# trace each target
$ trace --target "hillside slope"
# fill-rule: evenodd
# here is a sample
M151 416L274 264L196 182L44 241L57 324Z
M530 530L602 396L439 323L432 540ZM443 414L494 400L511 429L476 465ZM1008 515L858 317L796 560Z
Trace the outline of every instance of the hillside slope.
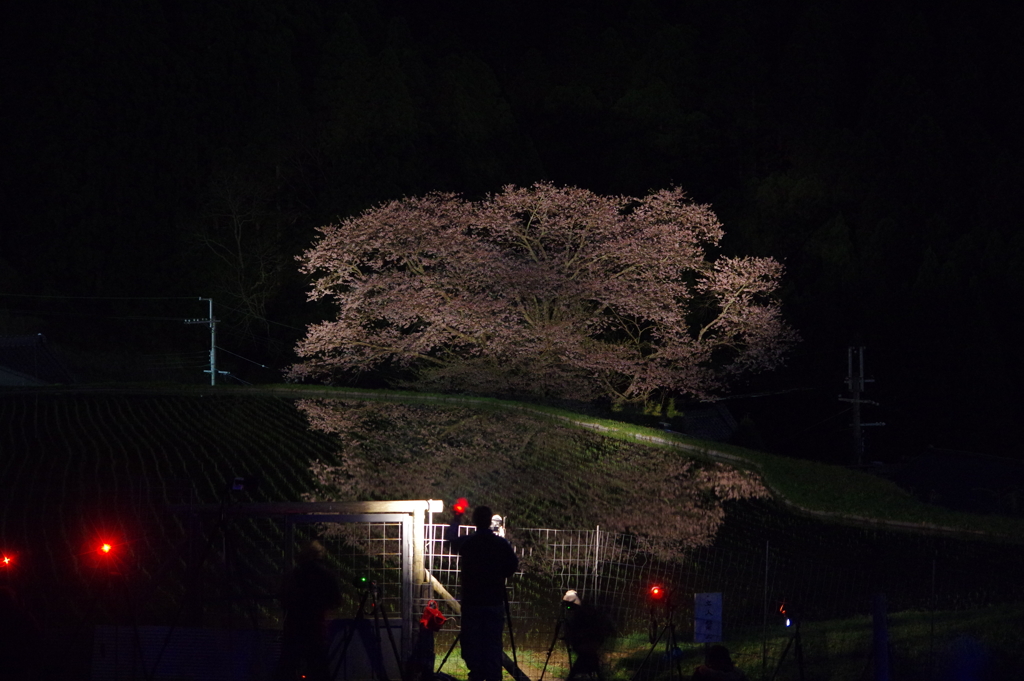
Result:
M24 389L0 395L0 480L17 494L6 497L0 511L19 506L18 499L55 484L75 490L58 505L152 493L169 503L217 501L229 476L259 473L265 483L247 498L251 501L297 501L319 489L310 467L315 462L336 463L340 448L337 436L310 429L306 416L294 407L297 399L342 399L352 403L393 403L467 409L495 414L521 413L534 427L553 422L579 431L598 433L607 439L632 442L757 472L775 499L797 512L835 521L919 532L984 536L1011 541L1024 540L1024 522L1016 519L958 513L921 503L888 481L847 468L782 457L531 404L457 396L288 385L252 387L163 386L123 386ZM550 454L534 461L549 468L550 475L559 476L572 468L571 462L560 462ZM5 511L0 531L10 521ZM441 489L428 496L441 499Z

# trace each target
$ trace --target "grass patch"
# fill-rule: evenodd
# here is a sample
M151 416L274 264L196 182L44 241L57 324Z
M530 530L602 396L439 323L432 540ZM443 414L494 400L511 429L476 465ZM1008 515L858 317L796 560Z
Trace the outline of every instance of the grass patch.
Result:
M1019 643L1020 632L1024 630L1024 608L1018 605L963 611L893 613L888 618L890 677L907 681L941 680L959 678L1016 678L1015 670L1024 669L1024 652ZM869 616L803 623L800 634L805 678L820 681L849 681L872 678L872 622ZM686 679L703 660L703 645L682 640L678 642L679 652L674 656L667 656L664 639L653 649L643 633L620 639L606 660L610 678L620 680L668 681L676 671L674 665L678 663ZM778 670L778 681L801 678L792 631L774 625L765 641L759 633L725 642L737 666L751 679L771 678Z

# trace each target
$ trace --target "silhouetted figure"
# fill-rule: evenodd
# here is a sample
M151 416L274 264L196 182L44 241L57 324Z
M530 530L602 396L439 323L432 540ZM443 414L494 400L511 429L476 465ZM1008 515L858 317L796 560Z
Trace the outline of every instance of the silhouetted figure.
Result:
M614 632L614 627L604 613L588 604L584 604L576 592L570 589L563 597L563 605L565 609L565 642L575 656L566 681L579 676L592 675L599 679L603 678L601 670L601 652L606 641Z
M0 679L9 679L13 681L24 681L37 678L40 664L41 642L41 632L35 619L29 611L24 607L13 588L4 585L0 590Z
M302 549L297 558L297 565L286 578L281 591L280 598L285 614L281 654L274 676L275 681L292 681L299 678L301 668L306 678L315 681L327 681L329 676L328 659L328 643L326 633L326 612L338 607L341 601L340 590L337 579L324 562L325 548L318 542L312 541Z
M508 541L498 535L491 529L492 510L485 506L477 506L472 517L476 530L473 534L459 537L458 530L463 515L456 512L446 532L446 539L460 556L461 588L460 598L461 610L461 643L462 655L469 671L469 681L501 681L502 669L502 637L505 610L505 580L513 575L518 567L518 559Z
M705 655L705 663L697 668L692 676L693 681L746 681L747 677L744 673L736 668L726 647L719 644L714 644L709 647Z

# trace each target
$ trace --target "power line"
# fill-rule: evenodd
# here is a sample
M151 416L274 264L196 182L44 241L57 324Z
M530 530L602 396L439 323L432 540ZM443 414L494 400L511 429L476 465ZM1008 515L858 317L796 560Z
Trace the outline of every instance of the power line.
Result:
M819 421L796 432L801 433L821 425L826 422L853 411L853 407L849 407L822 419Z
M149 296L145 297L136 296L132 297L124 296L77 296L55 295L27 294L20 294L0 293L0 297L36 298L45 299L91 300L196 300L196 297L170 297L166 296L162 297Z
M196 297L170 296L159 297L155 296L138 297L126 296L79 296L0 293L0 298L5 297L56 300L196 300ZM41 316L84 316L104 319L149 320L181 321L181 317L113 316L103 316L78 313L68 313L28 312L21 310L8 310L8 313ZM228 310L245 315L249 315L260 321L285 328L301 331L303 328L269 319L261 315L255 315L241 308L221 305Z
M128 316L116 315L101 315L78 312L57 312L36 310L6 309L7 314L26 316L77 317L85 317L97 319L138 320L182 321L185 317ZM44 299L121 300L182 300L182 298L111 298L83 297L79 298L55 296L18 296ZM302 331L304 328L279 322L253 314L253 318L268 324L293 330ZM228 310L244 314L248 314L239 308L228 308ZM192 297L184 300L194 300ZM8 294L0 294L1 297Z
M8 314L35 317L45 316L56 317L82 317L96 319L135 320L146 320L169 321L179 322L183 321L184 317L130 316L102 315L78 312L63 312L31 311L12 309L5 310Z
M249 362L263 368L269 368L268 366L260 363L238 354L227 350L219 346L215 346L217 349Z
M260 315L256 315L243 309L221 304L221 307L233 312L239 313L243 315L248 315L255 319L271 324L282 327L300 331L303 330L302 328L268 319Z

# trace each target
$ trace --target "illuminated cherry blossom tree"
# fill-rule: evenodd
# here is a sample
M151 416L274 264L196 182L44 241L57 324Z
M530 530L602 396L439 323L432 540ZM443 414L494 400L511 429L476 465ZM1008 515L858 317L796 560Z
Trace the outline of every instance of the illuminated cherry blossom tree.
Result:
M443 193L393 201L320 229L320 238L301 258L303 272L315 276L310 298L336 301L336 318L311 326L296 350L303 360L289 370L291 380L322 379L389 366L407 370L417 388L524 397L549 397L588 400L603 396L622 402L644 402L660 391L711 398L735 376L778 366L796 334L783 322L775 295L783 270L772 258L712 256L724 233L711 208L691 202L680 189L661 190L642 198L600 196L586 190L542 183L526 188L509 187L476 203Z

